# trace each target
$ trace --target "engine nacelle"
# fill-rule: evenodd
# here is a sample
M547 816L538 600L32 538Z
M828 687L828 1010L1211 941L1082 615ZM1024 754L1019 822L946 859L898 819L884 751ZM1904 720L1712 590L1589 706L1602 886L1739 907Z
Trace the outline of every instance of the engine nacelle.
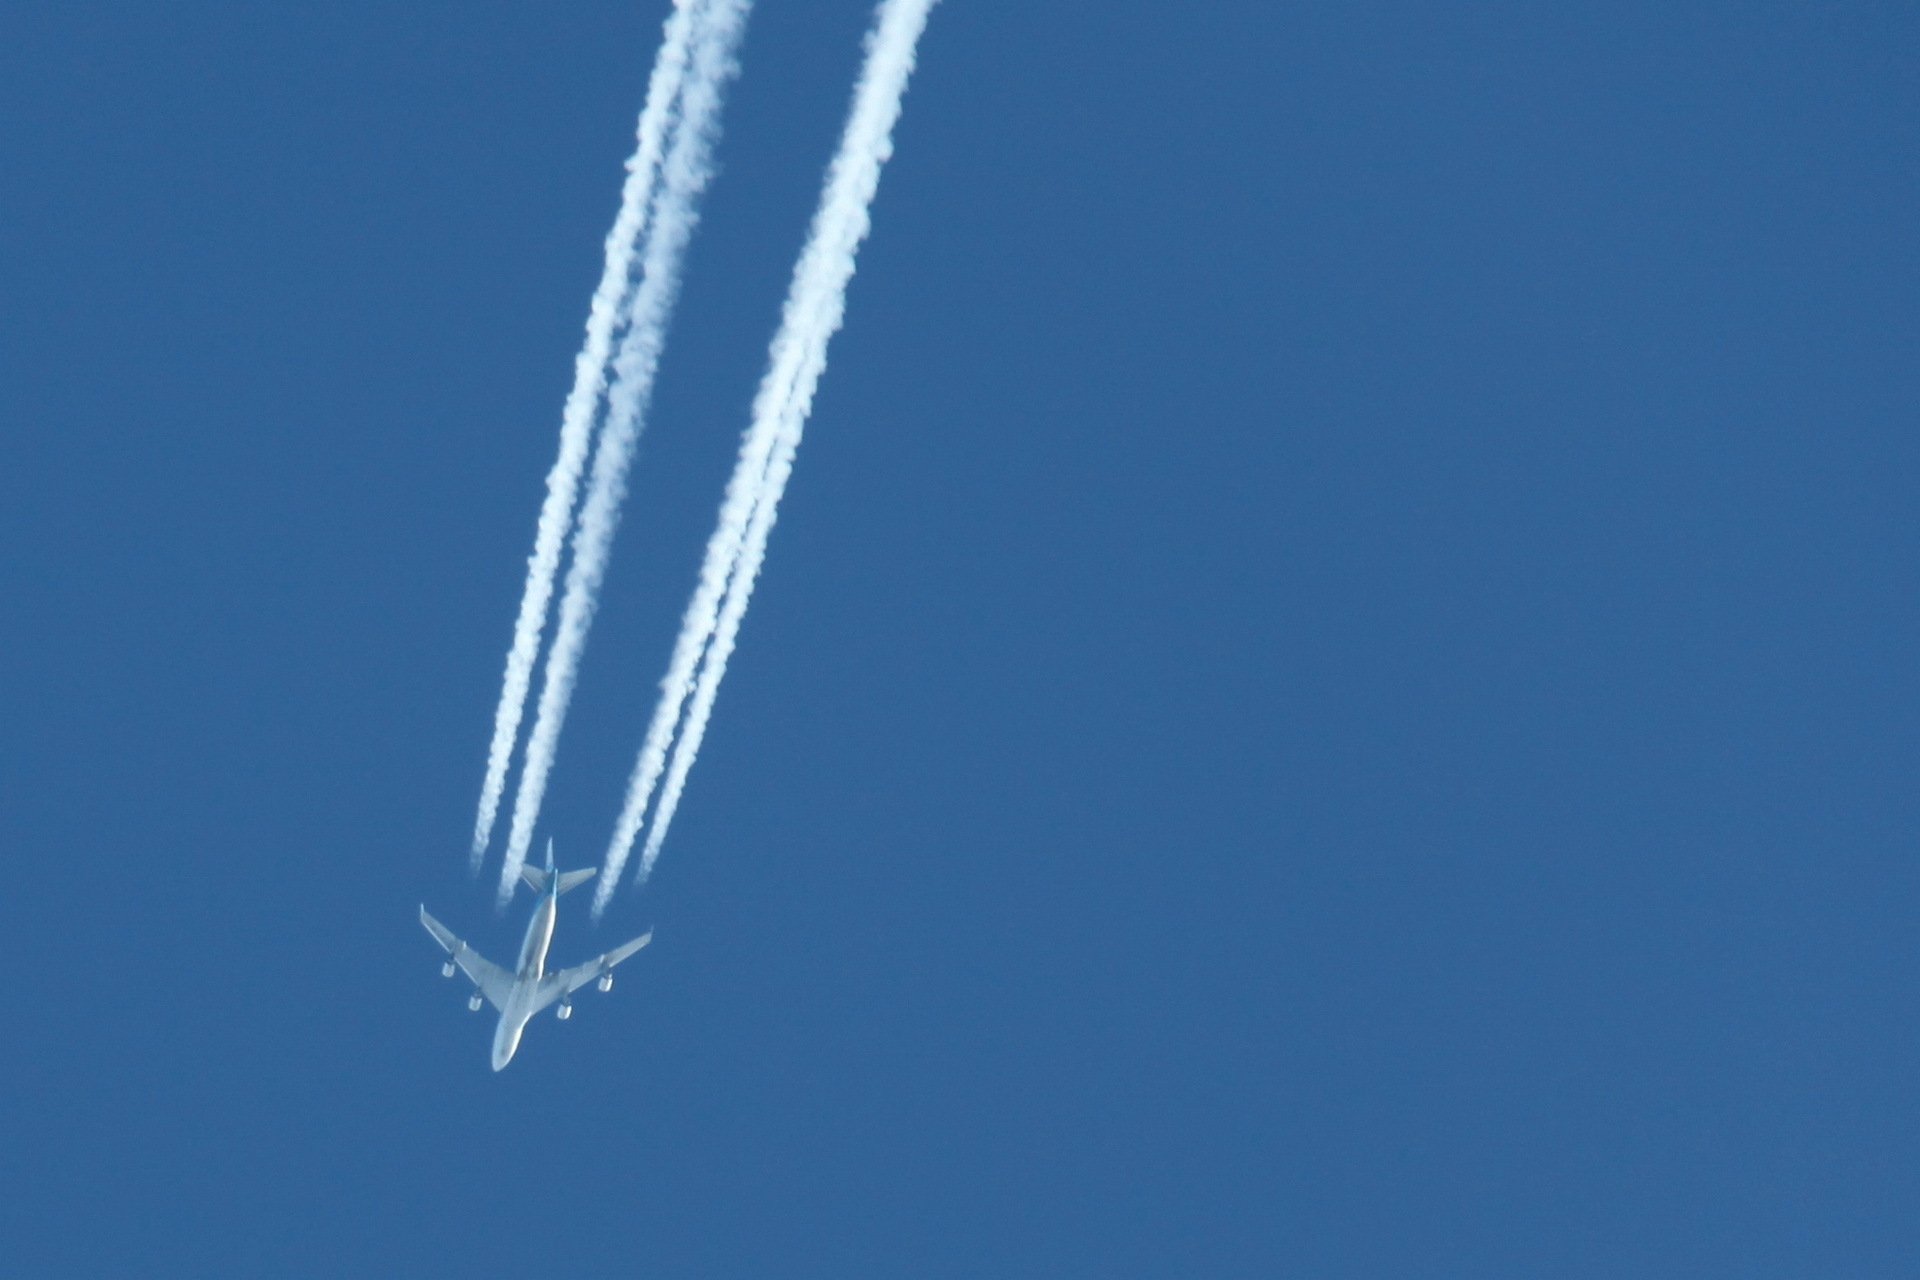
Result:
M478 1012L482 1007L484 1002L482 995L477 992L468 998L467 1005L469 1011Z
M441 972L443 977L448 978L452 978L456 971L456 965L454 961L449 960L442 964Z
M556 1017L560 1020L566 1020L570 1018L572 1013L572 1007L570 1003L561 1003L558 1008Z
M606 972L601 975L598 981L598 990L603 993L608 992L612 989L614 980L612 972Z

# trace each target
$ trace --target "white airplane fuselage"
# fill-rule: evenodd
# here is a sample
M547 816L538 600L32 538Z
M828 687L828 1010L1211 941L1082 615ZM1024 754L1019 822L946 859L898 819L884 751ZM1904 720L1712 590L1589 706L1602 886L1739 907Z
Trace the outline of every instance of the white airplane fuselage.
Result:
M508 1064L516 1052L526 1025L540 1009L538 998L557 915L557 894L550 888L541 897L528 926L516 968L514 984L501 1012L493 1041L491 1060L493 1070L499 1071Z

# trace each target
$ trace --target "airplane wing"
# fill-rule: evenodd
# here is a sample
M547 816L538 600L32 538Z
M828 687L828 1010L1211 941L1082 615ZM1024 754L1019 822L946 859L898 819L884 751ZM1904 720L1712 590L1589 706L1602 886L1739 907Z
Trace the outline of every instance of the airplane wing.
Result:
M594 959L577 966L550 974L543 981L540 989L538 1007L542 1008L611 972L613 968L650 943L652 935L650 931Z
M502 1010L515 980L505 970L487 960L438 922L421 906L420 919L427 930L451 956L454 962L470 978L487 1001L497 1010Z

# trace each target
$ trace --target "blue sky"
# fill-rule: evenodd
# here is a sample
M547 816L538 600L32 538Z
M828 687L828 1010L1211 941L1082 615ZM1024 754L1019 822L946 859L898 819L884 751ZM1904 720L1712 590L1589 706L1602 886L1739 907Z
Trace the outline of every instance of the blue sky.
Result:
M420 901L499 957L524 923L466 875L465 843L542 481L665 4L23 5L0 43L0 414L0 658L13 995L0 1089L0 1240L21 1274L1081 1275L1898 1275L1915 1252L1916 635L1918 22L1899 4L1003 4L949 0L935 12L794 482L704 751L654 881L592 930L579 894L561 916L554 958L567 964L651 924L657 942L565 1025L543 1018L502 1075L413 914ZM761 0L543 825L572 866L603 850L851 88L868 7L853 0Z

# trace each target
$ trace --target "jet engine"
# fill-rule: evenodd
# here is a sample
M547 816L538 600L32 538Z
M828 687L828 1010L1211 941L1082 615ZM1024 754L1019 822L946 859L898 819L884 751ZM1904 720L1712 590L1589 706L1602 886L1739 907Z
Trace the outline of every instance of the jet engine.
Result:
M563 1002L559 1005L556 1017L561 1020L566 1020L570 1018L572 1011L572 1007L570 1003Z
M598 990L604 993L610 991L613 986L613 974L609 971L601 975L598 981Z
M470 996L467 1002L467 1006L470 1011L477 1012L482 1008L483 1002L483 996L477 992Z
M442 965L441 971L443 977L449 978L453 977L456 971L456 963L450 959Z

